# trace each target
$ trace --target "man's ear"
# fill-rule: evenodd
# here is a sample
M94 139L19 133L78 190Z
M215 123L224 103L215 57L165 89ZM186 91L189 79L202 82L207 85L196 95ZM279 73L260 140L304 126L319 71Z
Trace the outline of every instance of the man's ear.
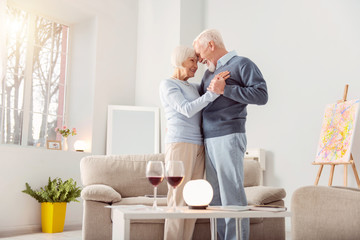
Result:
M208 45L212 52L213 51L215 50L215 44L213 40L211 40L208 44Z

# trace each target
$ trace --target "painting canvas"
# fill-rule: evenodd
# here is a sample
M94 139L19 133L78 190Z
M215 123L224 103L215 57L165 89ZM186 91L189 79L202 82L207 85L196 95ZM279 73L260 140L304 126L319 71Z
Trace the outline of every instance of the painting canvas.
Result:
M319 142L315 162L320 163L340 163L349 162L350 159L351 149L355 132L355 130L359 106L359 99L354 99L356 100L352 100L340 103L332 104L327 105L325 111L325 115L323 120Z

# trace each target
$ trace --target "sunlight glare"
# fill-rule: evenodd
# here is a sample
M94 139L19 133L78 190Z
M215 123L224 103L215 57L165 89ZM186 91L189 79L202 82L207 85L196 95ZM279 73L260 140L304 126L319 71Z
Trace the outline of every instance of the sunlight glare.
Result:
M15 19L13 17L10 21L10 18L7 22L7 28L9 32L17 33L18 32L22 29L23 25L23 22L19 19Z

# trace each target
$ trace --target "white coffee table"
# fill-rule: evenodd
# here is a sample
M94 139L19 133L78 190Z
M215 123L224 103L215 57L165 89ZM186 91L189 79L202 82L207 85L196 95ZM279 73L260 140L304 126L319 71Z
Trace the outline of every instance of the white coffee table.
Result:
M167 207L158 207L162 210L153 210L148 206L138 206L140 205L133 206L129 205L127 206L121 205L123 206L106 206L111 209L111 214L113 223L112 230L112 240L130 240L130 220L137 219L137 220L144 219L164 219L168 218L193 219L211 219L211 240L217 240L216 221L217 218L236 218L236 229L237 239L241 239L241 224L238 224L242 218L276 218L291 217L291 212L286 211L282 212L256 211L249 210L243 211L228 211L220 210L222 211L210 210L194 210L187 207L178 207L179 211L175 212L171 209Z

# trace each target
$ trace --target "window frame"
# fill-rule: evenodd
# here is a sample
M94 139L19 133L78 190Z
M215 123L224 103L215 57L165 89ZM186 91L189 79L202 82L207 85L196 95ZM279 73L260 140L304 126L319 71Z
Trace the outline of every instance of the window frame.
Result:
M68 118L69 95L70 69L71 30L71 24L53 17L41 13L30 9L25 8L14 3L7 2L4 7L12 7L25 12L29 14L28 35L28 39L24 75L24 83L23 104L22 109L5 107L3 104L2 108L3 110L0 114L0 118L4 119L4 112L8 109L20 111L23 111L21 123L20 122L21 130L21 139L19 144L13 143L6 143L0 141L0 145L19 147L26 147L46 149L46 140L48 140L47 133L44 137L44 142L43 146L29 145L28 140L31 133L29 131L31 118L31 114L38 113L33 111L30 105L33 88L33 63L34 49L39 46L36 45L34 36L35 34L35 29L36 19L38 16L54 23L67 26L67 39L65 55L66 55L65 72L65 80L63 85L59 83L58 85L64 87L63 103L62 126L66 125ZM4 85L6 80L7 62L7 46L4 46L5 51L3 58L4 64L4 84L0 79L0 83ZM48 109L45 116L54 116L58 117L59 115L50 114ZM61 140L61 135L56 134L56 139L52 140ZM50 95L48 95L46 101L50 104ZM46 121L46 130L48 126L48 121ZM5 97L4 92L0 97ZM51 53L54 53L53 48ZM46 83L50 85L50 82ZM39 113L43 115L45 113ZM6 128L3 129L5 132Z

